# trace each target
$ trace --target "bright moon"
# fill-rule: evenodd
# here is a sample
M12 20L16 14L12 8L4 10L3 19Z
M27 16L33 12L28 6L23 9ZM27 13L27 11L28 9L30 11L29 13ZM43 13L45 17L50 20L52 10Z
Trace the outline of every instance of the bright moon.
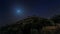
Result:
M21 10L17 10L18 14L20 11Z

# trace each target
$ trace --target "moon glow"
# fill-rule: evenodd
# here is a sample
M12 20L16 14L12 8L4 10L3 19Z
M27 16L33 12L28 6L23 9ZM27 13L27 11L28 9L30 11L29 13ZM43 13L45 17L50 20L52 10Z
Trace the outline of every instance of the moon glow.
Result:
M20 13L20 10L17 10L17 13Z

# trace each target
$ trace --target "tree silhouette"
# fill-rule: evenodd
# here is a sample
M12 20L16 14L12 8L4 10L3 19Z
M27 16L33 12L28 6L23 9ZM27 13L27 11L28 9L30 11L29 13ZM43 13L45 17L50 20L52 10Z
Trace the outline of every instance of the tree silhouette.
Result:
M23 28L22 30L23 34L30 34L31 32L30 33L31 25L33 24L30 23L28 24L26 24Z
M55 22L53 23L60 23L60 13L59 15L55 15L50 19L53 21Z
M19 21L15 24L10 25L8 26L2 27L0 31L2 31L2 32L7 30L8 32L8 34L18 34L19 32L23 32L19 34L31 34L31 29L36 29L37 30L39 34L41 34L42 28L46 26L53 26L52 22L53 23L52 21L48 19L35 16L31 16L33 17L29 17L20 21ZM54 18L54 20L55 20L55 19ZM57 21L58 23L58 20ZM8 31L8 29L9 29L9 30Z

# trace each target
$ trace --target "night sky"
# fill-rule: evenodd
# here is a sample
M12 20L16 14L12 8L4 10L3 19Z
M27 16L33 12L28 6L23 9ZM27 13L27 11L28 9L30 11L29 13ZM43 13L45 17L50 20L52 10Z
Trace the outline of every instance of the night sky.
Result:
M17 21L18 20L25 18L25 17L34 15L41 16L46 18L50 17L55 14L59 14L60 12L60 0L0 0L0 24L1 26L6 24L10 24Z

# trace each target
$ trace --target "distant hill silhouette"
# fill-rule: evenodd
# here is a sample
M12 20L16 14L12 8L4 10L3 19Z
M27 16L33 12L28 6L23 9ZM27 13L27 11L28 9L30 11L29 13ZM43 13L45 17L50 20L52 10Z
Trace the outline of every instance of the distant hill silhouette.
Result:
M28 17L24 19L18 21L14 24L8 25L0 28L0 33L3 34L30 34L35 33L42 34L42 32L46 31L50 31L51 30L55 32L56 31L58 27L57 26L55 23L56 22L51 19L53 18L49 19L48 19L40 17L34 16L30 16L32 17ZM34 33L33 31L34 29ZM49 29L49 27L50 27L50 28Z

